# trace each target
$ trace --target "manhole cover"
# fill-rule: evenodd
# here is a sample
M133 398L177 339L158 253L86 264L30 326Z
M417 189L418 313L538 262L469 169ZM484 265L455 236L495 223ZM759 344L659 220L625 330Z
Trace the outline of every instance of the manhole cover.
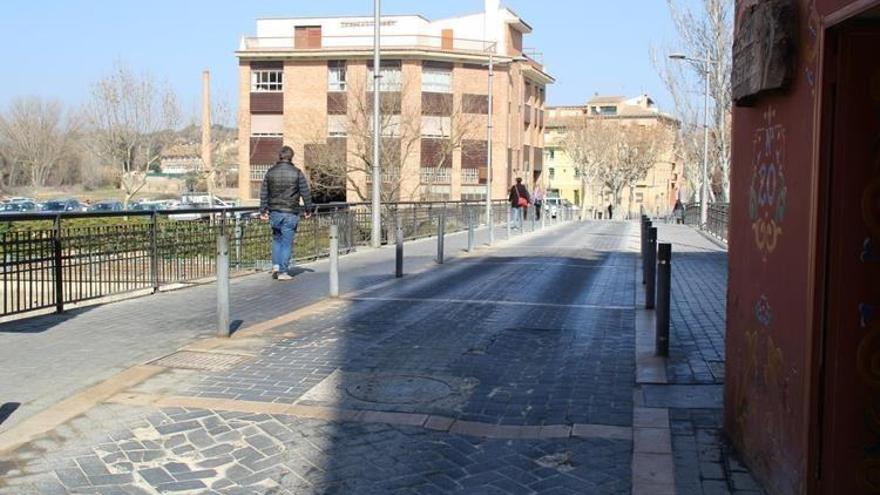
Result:
M415 404L429 402L444 398L452 394L452 388L446 382L428 377L392 375L372 377L352 384L345 387L346 392L351 396L359 400L367 402L390 404Z
M212 353L188 351L179 351L159 359L151 363L158 366L173 368L180 368L213 371L221 371L228 370L250 359L250 356L232 354Z

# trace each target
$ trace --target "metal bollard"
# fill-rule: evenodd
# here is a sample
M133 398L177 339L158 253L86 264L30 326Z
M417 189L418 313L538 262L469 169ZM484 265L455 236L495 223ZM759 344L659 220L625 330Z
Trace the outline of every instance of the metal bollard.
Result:
M660 243L658 249L657 278L657 297L655 341L655 355L667 357L669 352L670 315L671 293L671 244L667 243Z
M646 309L654 309L655 305L656 275L657 243L657 228L653 227L649 227L648 231L646 265L646 282L645 305Z
M542 211L541 214L541 224L540 226L542 230L546 227L546 217L548 212L546 211ZM543 209L543 205L542 203L542 207Z
M474 214L473 210L469 210L468 214L467 249L468 252L473 252L475 245L475 229Z
M438 217L438 231L437 250L437 254L436 261L439 265L444 263L444 248L445 226L445 209L443 209Z
M335 223L330 225L329 242L329 292L331 298L337 298L339 295L339 270L338 266L339 260L339 250L338 227Z
M535 232L536 222L536 212L535 207L531 207L533 208L529 208L530 215L531 217L530 222L531 232Z
M508 208L507 213L506 235L506 239L510 240L511 234L512 211L512 208Z
M397 216L396 223L396 247L395 270L395 278L402 278L404 273L404 239L402 222L399 216Z
M647 268L648 246L649 229L652 228L652 223L650 220L646 220L644 228L644 241L642 261L643 275L643 285L647 283Z
M230 324L229 291L230 286L229 273L229 241L228 236L224 233L220 233L217 239L216 265L217 287L217 335L221 337L230 337Z

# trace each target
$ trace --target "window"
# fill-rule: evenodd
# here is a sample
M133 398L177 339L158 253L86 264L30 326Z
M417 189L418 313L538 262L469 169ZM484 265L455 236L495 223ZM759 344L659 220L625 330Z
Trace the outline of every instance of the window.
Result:
M328 115L328 137L343 137L347 136L348 121L346 115Z
M251 72L251 92L283 92L283 70L255 70Z
M602 115L616 115L617 113L617 107L615 106L603 106L599 107L599 113Z
M272 165L250 165L249 175L251 181L262 181L266 173Z
M555 168L551 167L548 170L549 175L549 179L553 180L554 178L555 180Z
M636 193L635 196L635 202L638 203L643 203L644 201L644 194L642 193Z
M547 156L548 160L551 160L555 159L555 150L551 148L552 149L547 149Z
M330 61L328 64L328 91L346 91L346 66L344 61Z
M448 69L429 67L424 67L422 74L422 91L427 92L448 93L452 91L452 71Z
M396 92L401 90L401 70L399 62L389 62L387 65L383 62L380 72L380 82L379 86L380 92ZM368 67L368 85L369 91L373 91L374 81L373 67Z
M433 137L435 138L450 137L451 133L451 117L433 116L422 116L421 137Z

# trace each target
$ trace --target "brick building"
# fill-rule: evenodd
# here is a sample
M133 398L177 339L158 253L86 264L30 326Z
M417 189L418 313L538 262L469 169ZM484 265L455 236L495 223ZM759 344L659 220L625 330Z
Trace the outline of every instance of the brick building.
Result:
M485 198L487 177L489 53L493 52L495 67L493 108L492 197L502 198L513 178L520 175L531 184L540 179L542 169L545 87L553 81L537 58L523 49L523 38L533 29L514 12L499 5L498 0L486 0L484 12L431 22L420 15L391 15L382 17L382 66L380 72L383 193L400 200ZM366 200L370 193L373 17L257 19L257 36L243 38L238 52L240 76L239 145L239 188L242 201L254 200L265 170L275 162L278 149L284 144L290 145L314 182L325 186L325 198L353 201Z

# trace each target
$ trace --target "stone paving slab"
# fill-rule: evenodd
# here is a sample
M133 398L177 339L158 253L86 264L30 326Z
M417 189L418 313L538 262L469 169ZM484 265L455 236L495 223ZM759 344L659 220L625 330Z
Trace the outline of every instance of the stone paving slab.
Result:
M48 315L0 324L0 401L22 404L0 427L0 433L60 400L132 366L170 353L194 340L211 337L215 332L216 288L210 284L70 311L61 315ZM328 293L327 261L299 265L300 273L289 283L272 282L264 273L231 280L231 318L244 329L322 300ZM340 290L344 293L364 288L393 279L394 249L388 247L377 250L367 248L340 258ZM431 267L436 253L436 239L427 239L406 243L405 270L409 273ZM446 255L449 261L465 255L466 233L448 235L446 242ZM477 243L485 243L489 234L485 228L477 231ZM503 230L496 229L496 241L503 242ZM550 233L559 226L546 229Z

